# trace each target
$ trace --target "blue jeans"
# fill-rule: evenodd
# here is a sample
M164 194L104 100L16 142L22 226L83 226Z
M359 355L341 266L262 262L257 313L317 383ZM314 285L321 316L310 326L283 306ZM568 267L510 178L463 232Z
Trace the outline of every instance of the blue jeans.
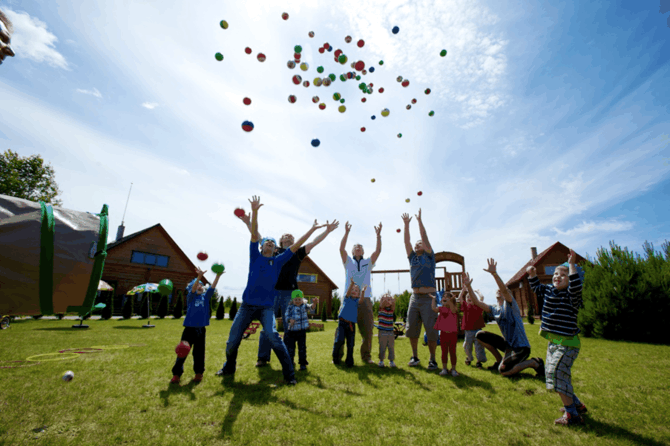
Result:
M288 290L276 290L273 311L275 315L280 310L282 319L282 332L286 333L286 326L283 320L286 310L291 299L291 295L292 291ZM262 361L269 362L271 358L271 349L272 345L268 336L264 329L260 334L259 338L258 357L258 361ZM273 331L276 331L276 320L273 323Z
M355 337L355 322L351 322L340 320L336 330L334 347L333 348L333 361L335 364L339 364L341 360L341 349L346 339L347 354L345 364L350 367L354 365L353 357Z
M271 333L268 337L271 344L272 349L277 356L282 366L282 370L285 380L290 381L294 379L294 368L286 347L276 330L273 308L269 307L252 305L243 302L239 308L233 322L226 346L226 361L223 367L223 373L227 375L234 375L236 368L236 363L238 351L243 338L244 332L249 326L254 319L259 319L264 330L268 331L272 327Z

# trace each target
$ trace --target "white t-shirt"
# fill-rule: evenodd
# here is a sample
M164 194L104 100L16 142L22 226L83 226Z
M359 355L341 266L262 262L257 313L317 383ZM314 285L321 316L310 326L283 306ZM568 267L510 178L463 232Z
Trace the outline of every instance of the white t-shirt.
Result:
M371 272L375 265L371 263L371 258L362 259L358 262L347 255L347 260L344 265L345 269L345 284L344 292L346 293L352 276L355 283L360 287L367 286L365 293L366 298L371 296Z

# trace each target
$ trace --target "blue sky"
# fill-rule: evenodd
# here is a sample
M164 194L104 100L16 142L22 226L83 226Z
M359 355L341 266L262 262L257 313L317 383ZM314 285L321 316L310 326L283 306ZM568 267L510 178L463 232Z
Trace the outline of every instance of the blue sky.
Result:
M109 204L113 239L122 216L131 181L133 189L125 220L126 235L160 222L194 262L200 249L226 264L227 271L218 288L225 295L241 296L248 272L248 230L232 215L235 207L249 208L248 197L261 196L260 228L262 235L304 234L313 221L340 220L341 226L313 251L312 258L342 288L344 276L338 251L346 220L353 225L347 248L360 241L370 256L375 242L373 225L383 222L383 249L375 269L407 269L400 214L421 211L433 249L463 254L476 286L492 303L496 284L483 269L489 256L497 259L500 276L507 281L528 259L533 245L541 251L557 240L590 257L610 240L639 252L645 239L659 248L670 232L668 204L670 188L670 41L670 7L650 2L527 2L366 0L330 2L200 2L196 9L181 2L80 2L22 2L2 0L0 6L14 22L13 46L16 55L0 65L0 150L11 149L24 156L40 153L55 169L65 208L95 212ZM290 83L294 73L312 81L320 64L337 75L350 69L317 50L325 42L376 69L362 78L376 89L363 105L356 81L308 88ZM308 72L286 68L295 44L302 45ZM394 292L410 287L408 274L386 277L386 287ZM341 92L348 110L339 114L332 93ZM253 133L242 132L241 123L248 119L256 124ZM382 294L383 279L375 275L373 294ZM328 106L322 111L310 100L315 94ZM397 75L411 80L407 89L396 82ZM413 218L410 238L419 239L418 228ZM268 56L263 64L255 60L258 51ZM218 26L222 18L230 22L227 31ZM289 93L298 96L295 105L287 101ZM322 142L317 149L309 144L314 137ZM387 118L380 117L383 107L392 110ZM225 55L221 63L213 58L217 51ZM242 104L244 96L252 98L252 106ZM415 97L411 111L404 107ZM354 45L362 37L364 48Z

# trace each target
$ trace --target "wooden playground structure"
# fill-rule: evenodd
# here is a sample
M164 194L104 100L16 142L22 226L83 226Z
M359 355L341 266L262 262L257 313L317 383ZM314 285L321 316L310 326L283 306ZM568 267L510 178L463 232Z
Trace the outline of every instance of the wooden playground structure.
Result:
M435 252L436 270L443 269L443 277L436 277L436 285L437 291L443 291L447 290L458 294L462 289L462 274L465 270L464 258L462 255L452 252ZM441 262L452 262L461 266L461 272L449 272L445 266L439 267L436 265ZM409 269L404 270L372 270L371 274L390 274L397 273L399 278L400 273L410 273Z

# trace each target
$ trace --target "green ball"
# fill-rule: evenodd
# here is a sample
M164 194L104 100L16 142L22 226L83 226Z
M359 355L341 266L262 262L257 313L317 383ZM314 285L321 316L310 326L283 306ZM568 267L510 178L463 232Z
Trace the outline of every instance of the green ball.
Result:
M341 54L338 59L339 63L343 64L347 62L348 59L346 55L342 54Z
M384 63L384 61L382 60L380 60L379 65L383 65Z
M328 77L332 80L330 81L335 81L336 79L336 75L331 73Z
M343 97L340 101L340 103L345 103L345 99Z
M301 53L302 49L303 48L299 45L296 45L294 48L295 53Z
M430 111L429 114L429 116L432 116L430 117L434 116L434 111Z
M400 133L396 136L399 138L403 137L402 136L402 134Z
M216 60L221 61L224 59L224 56L220 53L217 52L215 55Z
M364 90L366 89L366 84L363 82L358 85L359 89Z
M333 99L337 101L338 100L342 97L341 96L339 92L338 94L337 92L333 94Z
M317 66L317 72L319 73L323 73L324 71L324 70L323 66L319 66L318 68Z
M227 21L223 20L220 23L221 28L225 29L229 28L227 27L229 26Z
M360 80L361 78L361 77L359 74L357 77L356 75L356 80Z
M444 49L440 52L440 56L445 57L447 55L447 51L448 50Z
M224 265L221 263L216 263L212 265L211 270L213 272L217 274L223 273L225 269Z
M342 73L340 76L340 80L343 82L345 82L347 80L345 76Z

